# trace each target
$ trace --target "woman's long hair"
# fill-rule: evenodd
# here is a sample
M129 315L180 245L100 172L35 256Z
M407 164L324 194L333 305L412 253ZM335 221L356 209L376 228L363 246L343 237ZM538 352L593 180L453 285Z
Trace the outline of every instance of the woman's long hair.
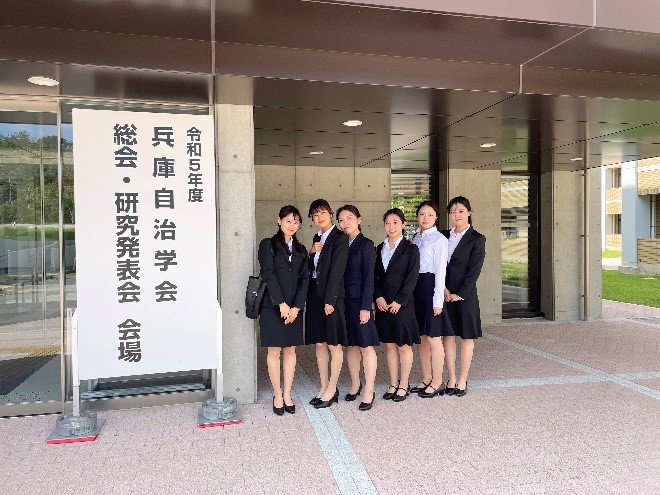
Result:
M292 214L298 220L301 225L302 223L302 218L298 209L292 205L286 205L281 208L277 217L281 220ZM307 250L298 240L295 233L292 237L293 242L292 244L294 249L297 253L302 254L305 259L307 259ZM283 231L279 227L276 236L279 241L288 253L289 251L288 246L285 240Z

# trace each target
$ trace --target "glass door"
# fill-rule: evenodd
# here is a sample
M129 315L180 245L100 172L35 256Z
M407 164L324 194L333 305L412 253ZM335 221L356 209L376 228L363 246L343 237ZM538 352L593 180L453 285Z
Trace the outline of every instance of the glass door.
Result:
M534 176L503 175L501 181L501 241L502 263L502 318L529 317L541 316L539 309L540 287L538 213L538 178Z
M54 412L61 409L61 348L60 281L58 143L56 113L7 111L0 111L0 415Z

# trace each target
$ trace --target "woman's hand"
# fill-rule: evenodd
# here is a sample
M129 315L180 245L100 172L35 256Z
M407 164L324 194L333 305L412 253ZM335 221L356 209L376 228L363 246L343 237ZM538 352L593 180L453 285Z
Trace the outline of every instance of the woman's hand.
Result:
M389 306L389 312L393 314L397 314L401 307L401 304L400 304L395 301L393 301Z
M284 320L284 325L288 324L293 323L298 315L301 308L293 307L290 310L288 318Z
M442 312L442 307L433 307L433 312L434 316L439 316Z
M325 304L324 309L325 315L327 316L331 315L334 311L334 306L329 304Z
M451 295L448 289L446 287L444 290L444 298L446 302L451 302Z
M382 297L380 297L376 299L376 305L379 310L384 312L388 310L389 308L387 304L385 299Z
M360 310L359 316L360 324L367 324L371 317L371 311L367 310Z
M450 294L449 297L448 302L454 302L461 301L462 299L461 297L456 294Z
M315 254L317 252L321 251L322 247L322 243L320 242L315 242L310 249L309 253L311 254Z
M279 304L280 314L282 319L286 321L289 317L291 309L286 302L284 302Z

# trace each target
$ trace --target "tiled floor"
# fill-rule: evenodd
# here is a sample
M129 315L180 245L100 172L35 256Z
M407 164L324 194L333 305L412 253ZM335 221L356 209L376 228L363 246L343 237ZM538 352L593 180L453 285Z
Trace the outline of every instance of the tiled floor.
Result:
M466 397L411 398L399 404L379 399L387 384L384 355L379 351L378 396L371 412L358 412L356 403L340 402L327 410L313 410L305 402L315 394L318 381L312 348L300 348L295 387L298 413L277 418L271 411L271 397L264 365L260 362L259 403L240 407L245 423L223 428L195 429L197 404L102 413L107 423L96 443L45 446L44 441L54 426L54 417L32 417L0 420L0 492L4 494L129 494L264 493L291 494L514 494L660 494L660 320L651 315L642 321L615 315L616 320L559 324L547 322L511 322L485 328L486 336L478 342ZM340 383L342 398L349 383L346 370Z

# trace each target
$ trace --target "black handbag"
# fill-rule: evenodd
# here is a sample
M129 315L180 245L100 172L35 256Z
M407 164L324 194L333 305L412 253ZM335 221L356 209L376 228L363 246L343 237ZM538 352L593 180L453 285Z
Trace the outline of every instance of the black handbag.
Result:
M261 275L257 276L249 276L246 291L245 299L246 317L253 319L257 319L259 316L262 302L266 287L266 281L261 278ZM271 254L274 259L274 252L271 238Z
M246 317L253 319L257 319L259 316L261 305L264 295L266 286L266 282L259 277L255 276L249 276L246 292L245 300L246 312Z

